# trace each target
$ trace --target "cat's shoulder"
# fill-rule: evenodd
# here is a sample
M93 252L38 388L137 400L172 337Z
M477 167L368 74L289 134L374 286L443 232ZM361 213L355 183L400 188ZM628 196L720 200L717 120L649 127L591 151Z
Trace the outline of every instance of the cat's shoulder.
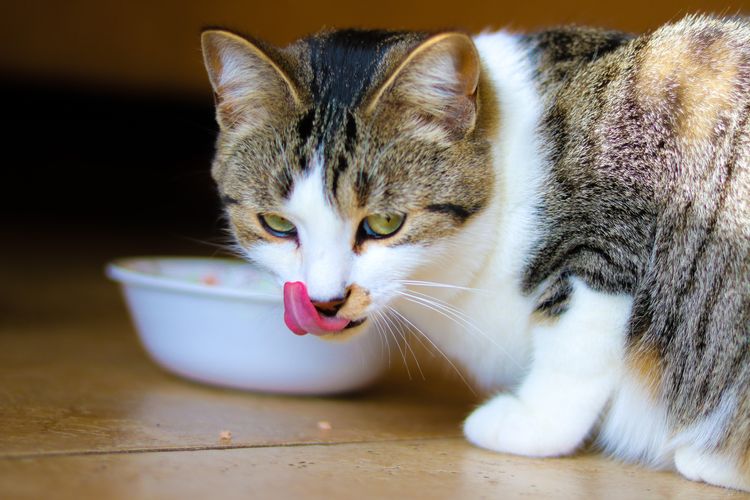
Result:
M651 33L644 35L639 45L638 66L643 72L641 83L644 90L658 91L665 85L678 85L682 87L696 87L734 78L750 61L750 22L745 17L721 18L705 16L688 16L680 21L665 25Z
M723 115L736 113L744 99L743 95L750 87L750 22L744 18L721 18L705 16L689 16L677 22L666 25L643 37L635 56L635 86L642 107L674 117L680 134L693 139L706 139L712 137L716 123Z
M640 36L646 41L645 45L651 48L658 47L671 47L675 48L685 45L690 45L695 49L699 51L717 44L735 42L739 44L747 43L750 38L750 19L738 16L734 17L720 17L705 15L689 15L677 21L665 24L657 29Z

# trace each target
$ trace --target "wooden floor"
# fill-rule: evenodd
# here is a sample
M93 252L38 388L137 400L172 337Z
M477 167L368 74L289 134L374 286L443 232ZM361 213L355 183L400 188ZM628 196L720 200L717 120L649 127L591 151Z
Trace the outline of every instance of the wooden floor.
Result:
M126 242L94 243L70 237L77 245L60 239L53 248L15 240L0 264L3 286L0 290L0 499L44 498L360 498L747 498L739 493L685 481L672 473L646 471L635 466L618 464L592 454L567 459L537 460L495 454L469 446L461 437L460 422L478 400L454 377L446 376L440 368L427 368L427 380L408 378L399 361L382 383L361 394L335 398L287 397L247 393L199 385L167 374L154 365L140 348L116 287L104 279L101 268L108 258L124 254L111 248L132 248ZM231 442L220 438L222 431L231 431ZM331 429L320 429L320 421L330 422Z

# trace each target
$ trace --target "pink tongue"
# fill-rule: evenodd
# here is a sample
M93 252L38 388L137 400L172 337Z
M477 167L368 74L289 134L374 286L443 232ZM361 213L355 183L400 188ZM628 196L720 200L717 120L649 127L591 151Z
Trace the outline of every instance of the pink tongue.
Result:
M307 333L311 333L317 335L340 331L349 324L349 320L340 318L321 316L315 308L309 297L304 283L300 282L286 282L284 285L284 304L285 308L284 319L286 324L291 331L298 335L303 335Z

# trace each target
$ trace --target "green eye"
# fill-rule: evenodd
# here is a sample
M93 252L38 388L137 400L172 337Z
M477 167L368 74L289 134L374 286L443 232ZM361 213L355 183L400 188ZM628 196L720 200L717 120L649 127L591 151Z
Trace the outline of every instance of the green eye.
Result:
M396 233L402 225L405 218L403 214L395 213L386 213L382 214L373 214L368 216L363 220L362 227L364 232L368 237L377 239L387 237Z
M259 219L266 230L273 235L279 237L289 237L296 234L296 227L288 219L276 214L260 214Z

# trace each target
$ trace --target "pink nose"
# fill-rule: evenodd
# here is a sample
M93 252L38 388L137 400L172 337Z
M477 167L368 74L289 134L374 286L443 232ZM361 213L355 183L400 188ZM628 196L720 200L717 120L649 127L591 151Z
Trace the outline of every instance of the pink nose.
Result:
M349 324L349 320L325 315L321 315L315 304L310 299L305 284L301 282L287 282L284 286L284 304L285 308L284 317L285 322L289 329L296 334L301 335L308 333L319 335L341 331ZM338 301L331 307L330 302L324 303L317 303L331 309L335 307L334 315L344 301Z

